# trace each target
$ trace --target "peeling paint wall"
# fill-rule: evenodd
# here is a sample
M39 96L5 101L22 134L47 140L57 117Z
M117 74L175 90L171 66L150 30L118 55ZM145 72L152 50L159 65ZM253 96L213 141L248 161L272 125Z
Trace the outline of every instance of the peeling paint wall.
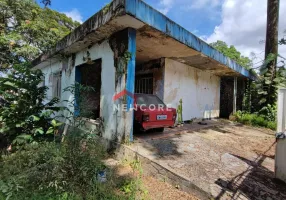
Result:
M163 65L161 68L154 70L153 75L153 94L157 95L159 98L163 100L164 98L164 72L165 67Z
M102 59L102 70L101 74L102 80L100 106L101 104L100 115L104 120L104 125L105 131L103 137L107 139L112 139L116 131L115 123L116 117L113 111L113 103L112 99L115 92L115 76L114 57L113 52L110 47L108 40L106 40L99 44L95 44L90 48L76 53L74 66L72 66L70 74L67 69L62 71L62 77L61 82L62 86L62 90L67 87L75 83L75 67L87 62L83 60L83 56L86 56L86 52L89 51L91 60ZM49 82L49 78L51 73L55 73L62 70L62 62L57 62L42 69L45 75L45 85L49 87L48 93L48 97L51 98L52 96L52 82ZM72 101L75 97L70 93L66 92L61 94L61 101L66 100ZM66 106L66 103L62 103L62 104ZM72 110L74 108L69 108Z
M63 57L63 61L59 61L41 68L45 75L45 85L49 87L48 93L48 97L52 99L52 85L49 81L49 77L54 73L62 71L61 87L62 91L67 87L73 85L76 81L80 81L79 66L90 61L101 59L101 75L100 104L100 116L103 121L104 131L101 136L110 141L121 142L128 142L133 140L133 109L128 109L131 105L133 108L133 97L125 96L114 101L113 100L114 95L126 90L134 94L135 65L136 55L136 30L129 28L114 34L108 39L84 49L69 57L68 61ZM70 93L66 92L61 94L61 101L67 100L71 102L74 100L74 95ZM123 104L127 104L128 111L122 110ZM62 106L67 106L67 102L62 102ZM74 111L73 106L69 110ZM89 126L94 130L95 126Z
M192 118L212 118L219 117L220 103L220 77L214 75L209 72L198 69L173 60L166 58L165 61L165 69L164 92L164 103L173 105L171 107L177 108L179 104L179 100L182 99L183 101L183 121L194 119Z

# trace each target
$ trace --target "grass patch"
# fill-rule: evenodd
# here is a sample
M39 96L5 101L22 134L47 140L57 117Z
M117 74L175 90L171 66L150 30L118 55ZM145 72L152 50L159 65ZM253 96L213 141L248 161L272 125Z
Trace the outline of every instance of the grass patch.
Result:
M107 156L104 149L96 138L83 136L79 133L75 133L69 135L63 143L48 142L29 144L25 145L21 150L15 152L2 155L0 161L0 199L19 200L17 199L28 200L32 199L39 200L79 200L106 199L111 200L136 199L138 193L142 193L141 184L141 177L129 178L123 181L123 184L119 184L116 175L111 172L112 170L107 168L102 161ZM98 174L103 171L107 171L107 182L99 181ZM140 166L136 163L136 167Z
M267 117L263 115L261 115L254 113L250 113L239 111L237 113L236 112L232 118L233 120L243 124L257 127L261 127L268 128L272 130L276 130L277 124L277 122L275 121L271 121L267 120Z

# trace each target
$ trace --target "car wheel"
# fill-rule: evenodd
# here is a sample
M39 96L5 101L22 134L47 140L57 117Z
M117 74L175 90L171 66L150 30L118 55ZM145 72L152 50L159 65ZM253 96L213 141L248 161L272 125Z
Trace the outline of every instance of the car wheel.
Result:
M133 128L133 133L134 133L137 134L135 133L140 134L142 131L142 129L139 123L134 123Z
M159 132L164 132L164 128L157 128L156 130Z

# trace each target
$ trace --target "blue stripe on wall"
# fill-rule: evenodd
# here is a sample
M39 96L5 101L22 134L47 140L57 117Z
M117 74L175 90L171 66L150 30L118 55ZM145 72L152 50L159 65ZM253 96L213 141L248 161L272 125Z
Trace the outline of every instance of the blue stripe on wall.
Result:
M136 58L136 30L134 29L129 28L128 31L128 50L130 54L131 52L131 57L129 61L128 60L127 71L126 90L134 94L135 82L135 76ZM130 141L133 141L133 126L134 110L129 110L133 108L134 100L133 98L128 95L127 96L127 110L128 108L129 112L132 112L132 120L131 124L132 124L130 132Z
M253 79L257 78L246 69L238 64L236 62L225 56L215 49L185 29L174 22L158 11L154 9L145 3L141 0L126 0L126 13L130 14L143 22L164 33L195 50L200 52L209 57L225 65L244 76Z
M75 90L75 94L73 95L75 95L74 99L75 97L74 108L75 109L74 114L75 116L79 116L80 114L79 107L78 109L79 105L78 106L79 97L80 93L79 90ZM78 65L77 67L76 65L75 74L75 86L78 86L76 85L81 83L81 72Z

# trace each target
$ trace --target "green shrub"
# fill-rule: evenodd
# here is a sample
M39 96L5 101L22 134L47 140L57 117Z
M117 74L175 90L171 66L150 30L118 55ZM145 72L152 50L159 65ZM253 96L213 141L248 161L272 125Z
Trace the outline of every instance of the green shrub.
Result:
M260 115L264 117L266 119L264 120L271 121L276 121L277 115L277 107L276 105L272 105L272 106L268 104L268 105L262 108L258 113Z
M270 120L267 120L271 118L271 114L267 117L264 115L257 113L251 113L239 111L238 111L234 114L235 120L235 121L239 122L243 124L255 126L268 128L272 130L276 130L277 122L275 121L268 121Z
M272 130L276 130L277 128L277 122L273 122L269 121L267 123L267 128L268 128Z
M251 125L253 119L253 115L249 114L243 114L239 119L238 117L239 121L240 122L244 124Z
M268 123L263 117L254 115L254 117L252 119L251 124L254 126L267 127L267 123Z
M102 160L105 156L105 150L99 143L98 139L89 135L88 137L76 131L72 134L69 134L64 142L60 144L53 142L47 142L27 144L20 150L13 153L2 156L0 162L0 199L6 198L18 200L19 199L36 199L59 199L64 200L70 199L128 199L133 192L129 194L118 193L111 177L108 178L109 182L105 183L100 183L97 179L97 175L101 170L106 170Z
M27 142L31 142L35 139L40 140L47 137L47 135L53 136L56 126L62 125L53 118L54 114L62 109L62 108L55 106L59 101L55 98L47 102L46 99L46 94L49 87L43 86L38 86L43 82L44 75L41 70L32 70L30 64L19 64L14 66L5 77L0 77L0 94L5 100L5 105L0 107L0 121L1 125L0 130L0 134L7 140L6 145L10 145L13 141L13 147Z

